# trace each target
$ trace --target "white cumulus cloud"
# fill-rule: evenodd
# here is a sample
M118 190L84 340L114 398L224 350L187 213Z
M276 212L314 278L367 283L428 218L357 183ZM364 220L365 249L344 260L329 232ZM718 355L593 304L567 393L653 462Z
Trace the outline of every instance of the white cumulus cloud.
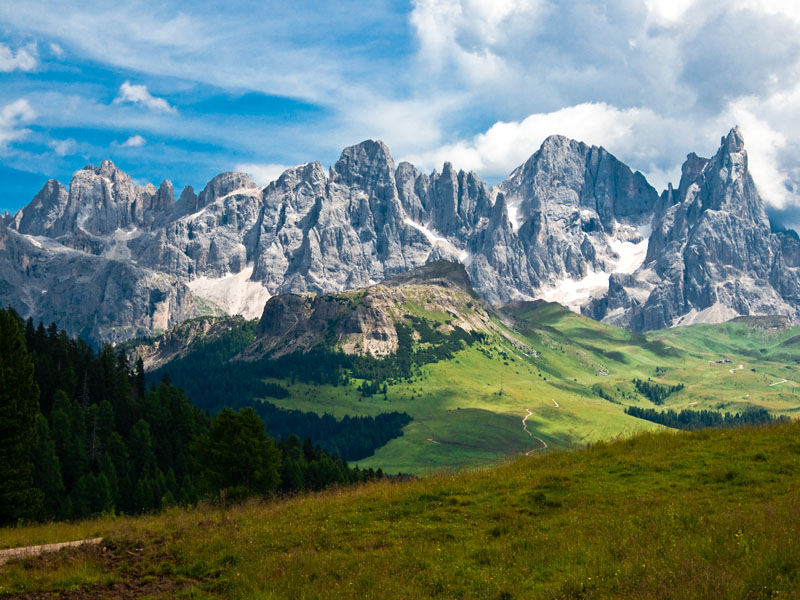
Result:
M113 103L124 103L141 104L150 109L170 113L177 113L177 109L169 104L165 99L153 96L149 91L146 85L138 85L132 84L126 80L120 87L119 94Z
M18 71L29 72L35 70L39 64L38 54L36 45L32 44L19 49L15 52L5 44L0 43L0 72L9 72Z
M649 12L649 17L656 22L667 24L675 23L681 20L695 0L645 0L645 4Z
M25 136L30 131L20 127L25 123L29 122L36 118L36 114L27 99L21 98L0 108L0 148L6 147L8 143L19 139Z
M121 145L123 147L142 147L147 143L145 138L137 134L130 137L124 141Z
M439 72L452 65L470 82L478 83L513 75L504 56L505 49L520 27L535 29L539 16L546 8L544 0L416 0L409 20L420 42L420 62L425 67Z
M58 59L62 59L65 55L65 52L61 46L56 43L52 43L49 45L51 53Z

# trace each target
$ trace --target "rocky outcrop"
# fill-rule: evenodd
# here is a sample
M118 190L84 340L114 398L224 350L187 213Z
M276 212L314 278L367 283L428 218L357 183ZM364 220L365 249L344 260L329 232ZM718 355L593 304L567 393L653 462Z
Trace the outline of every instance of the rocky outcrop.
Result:
M763 205L747 171L747 158L739 131L731 131L712 160L689 154L677 189L670 188L659 197L641 174L632 171L604 149L553 135L504 182L492 190L474 174L456 170L447 162L441 171L424 174L408 163L395 164L385 144L371 140L346 148L329 172L318 161L289 169L266 188L258 188L244 173L222 173L210 181L198 195L188 186L175 202L172 184L138 186L109 161L77 171L68 188L50 180L28 206L0 223L14 232L16 242L34 248L32 272L16 277L14 297L25 316L56 321L74 332L84 326L78 321L60 323L62 319L113 320L95 296L81 298L86 306L71 317L34 298L51 292L34 273L60 256L81 257L108 278L143 277L132 273L158 274L163 285L173 285L168 308L171 322L199 311L257 315L262 307L246 305L280 294L321 294L365 287L442 259L462 262L476 293L493 304L536 298L557 301L597 318L638 330L748 314L780 314L796 320L800 298L800 242L789 234L771 234ZM113 336L106 327L91 328L98 340L121 339L124 331L146 331L132 316L148 314L148 300L132 294L138 311L120 311ZM71 303L74 293L65 287L62 300ZM117 287L127 290L127 281L118 280Z
M174 200L171 183L165 181L157 191L153 185L137 186L128 175L119 170L111 161L103 161L99 168L88 166L76 173L71 181L68 193L57 181L48 181L42 190L26 208L17 216L16 227L21 233L67 239L82 234L90 236L107 236L119 229L130 229L138 226L147 229L163 224Z
M256 330L256 341L240 356L245 360L253 360L266 356L277 357L296 352L305 352L313 348L339 349L346 353L385 357L398 351L397 324L410 324L409 311L420 311L433 315L447 315L447 334L455 327L468 331L489 331L490 320L487 308L471 288L467 274L462 265L445 261L437 261L365 289L331 294L286 294L269 298Z
M370 289L363 294L315 295L305 294L289 294L273 297L267 302L257 330L257 341L244 355L250 359L268 355L275 357L330 344L331 339L347 352L369 354L375 356L385 356L397 350L397 334L388 308L385 290Z

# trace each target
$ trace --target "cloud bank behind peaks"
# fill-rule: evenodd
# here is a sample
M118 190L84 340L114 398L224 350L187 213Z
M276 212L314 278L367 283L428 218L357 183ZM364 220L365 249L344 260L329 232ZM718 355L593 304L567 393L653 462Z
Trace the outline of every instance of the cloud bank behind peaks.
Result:
M405 159L425 169L439 168L444 161L452 162L457 168L476 171L492 181L502 179L529 157L549 135L556 133L594 145L603 146L611 152L627 158L634 167L642 170L655 187L665 187L669 178L679 176L680 165L660 164L665 136L676 124L648 109L620 109L605 103L584 103L552 112L532 114L521 121L497 122L486 131L478 134L469 140L444 145L432 151L410 155Z

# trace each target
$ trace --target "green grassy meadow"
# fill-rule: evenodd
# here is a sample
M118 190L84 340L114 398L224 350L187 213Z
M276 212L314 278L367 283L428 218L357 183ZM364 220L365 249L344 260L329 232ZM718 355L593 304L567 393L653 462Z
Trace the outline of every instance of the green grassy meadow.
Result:
M800 385L795 374L800 358L799 328L765 330L745 323L691 326L639 335L582 317L552 303L524 303L494 321L494 333L485 344L476 344L457 353L453 359L424 365L418 376L388 385L386 400L382 394L364 398L356 388L361 380L352 380L349 386L321 386L274 379L292 392L288 398L270 401L282 407L342 416L347 415L374 415L389 410L405 411L415 418L400 436L358 464L367 467L381 467L387 472L424 473L497 463L510 455L574 447L663 427L623 413L626 406L739 412L751 406L764 407L777 415L795 416L800 409ZM685 384L684 390L668 396L663 406L657 407L634 389L634 377L665 385ZM524 432L522 420L530 412L526 425L532 436Z
M651 432L570 452L561 451L524 456L497 467L403 481L385 481L285 499L263 500L226 508L203 505L193 509L172 508L163 514L0 529L0 548L103 536L105 545L10 562L0 568L0 595L11 597L101 598L134 596L200 598L492 598L795 598L800 584L800 423L761 427L687 433Z

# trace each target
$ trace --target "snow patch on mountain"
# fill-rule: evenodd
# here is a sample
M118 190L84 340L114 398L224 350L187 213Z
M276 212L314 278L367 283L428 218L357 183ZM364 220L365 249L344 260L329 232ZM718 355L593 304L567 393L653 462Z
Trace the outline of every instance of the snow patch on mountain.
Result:
M522 224L520 215L519 210L521 204L521 200L517 199L518 200L509 201L506 206L506 208L510 224L511 224L514 231L518 231Z
M237 273L218 278L201 277L188 283L188 285L196 299L200 299L210 305L209 308L231 315L240 315L248 319L254 319L261 316L265 304L271 296L268 290L258 282L250 280L253 272L252 265Z
M240 196L247 196L258 197L262 195L264 187L240 187L224 195L217 198L216 201L223 200L233 197Z
M430 229L429 225L421 225L409 218L405 218L404 222L424 234L433 247L439 245L443 246L452 252L462 264L469 265L472 261L472 255L468 251L459 249L455 246L446 238L442 236L435 231Z
M608 256L606 262L614 266L608 271L589 270L585 276L579 280L568 277L562 278L553 285L542 288L539 297L548 301L557 302L580 314L580 307L590 299L603 295L608 291L610 273L619 273L632 274L642 265L646 257L649 238L652 232L652 220L637 227L617 223L612 236L606 236L606 244L617 256Z
M646 257L649 240L652 232L652 219L645 224L635 228L628 225L617 224L613 235L608 237L607 241L609 246L619 257L612 272L630 274L635 272L643 263Z
M554 286L542 289L539 297L551 302L557 302L580 314L580 306L589 299L600 295L608 289L610 273L590 271L587 275L578 281L568 277L559 280Z

